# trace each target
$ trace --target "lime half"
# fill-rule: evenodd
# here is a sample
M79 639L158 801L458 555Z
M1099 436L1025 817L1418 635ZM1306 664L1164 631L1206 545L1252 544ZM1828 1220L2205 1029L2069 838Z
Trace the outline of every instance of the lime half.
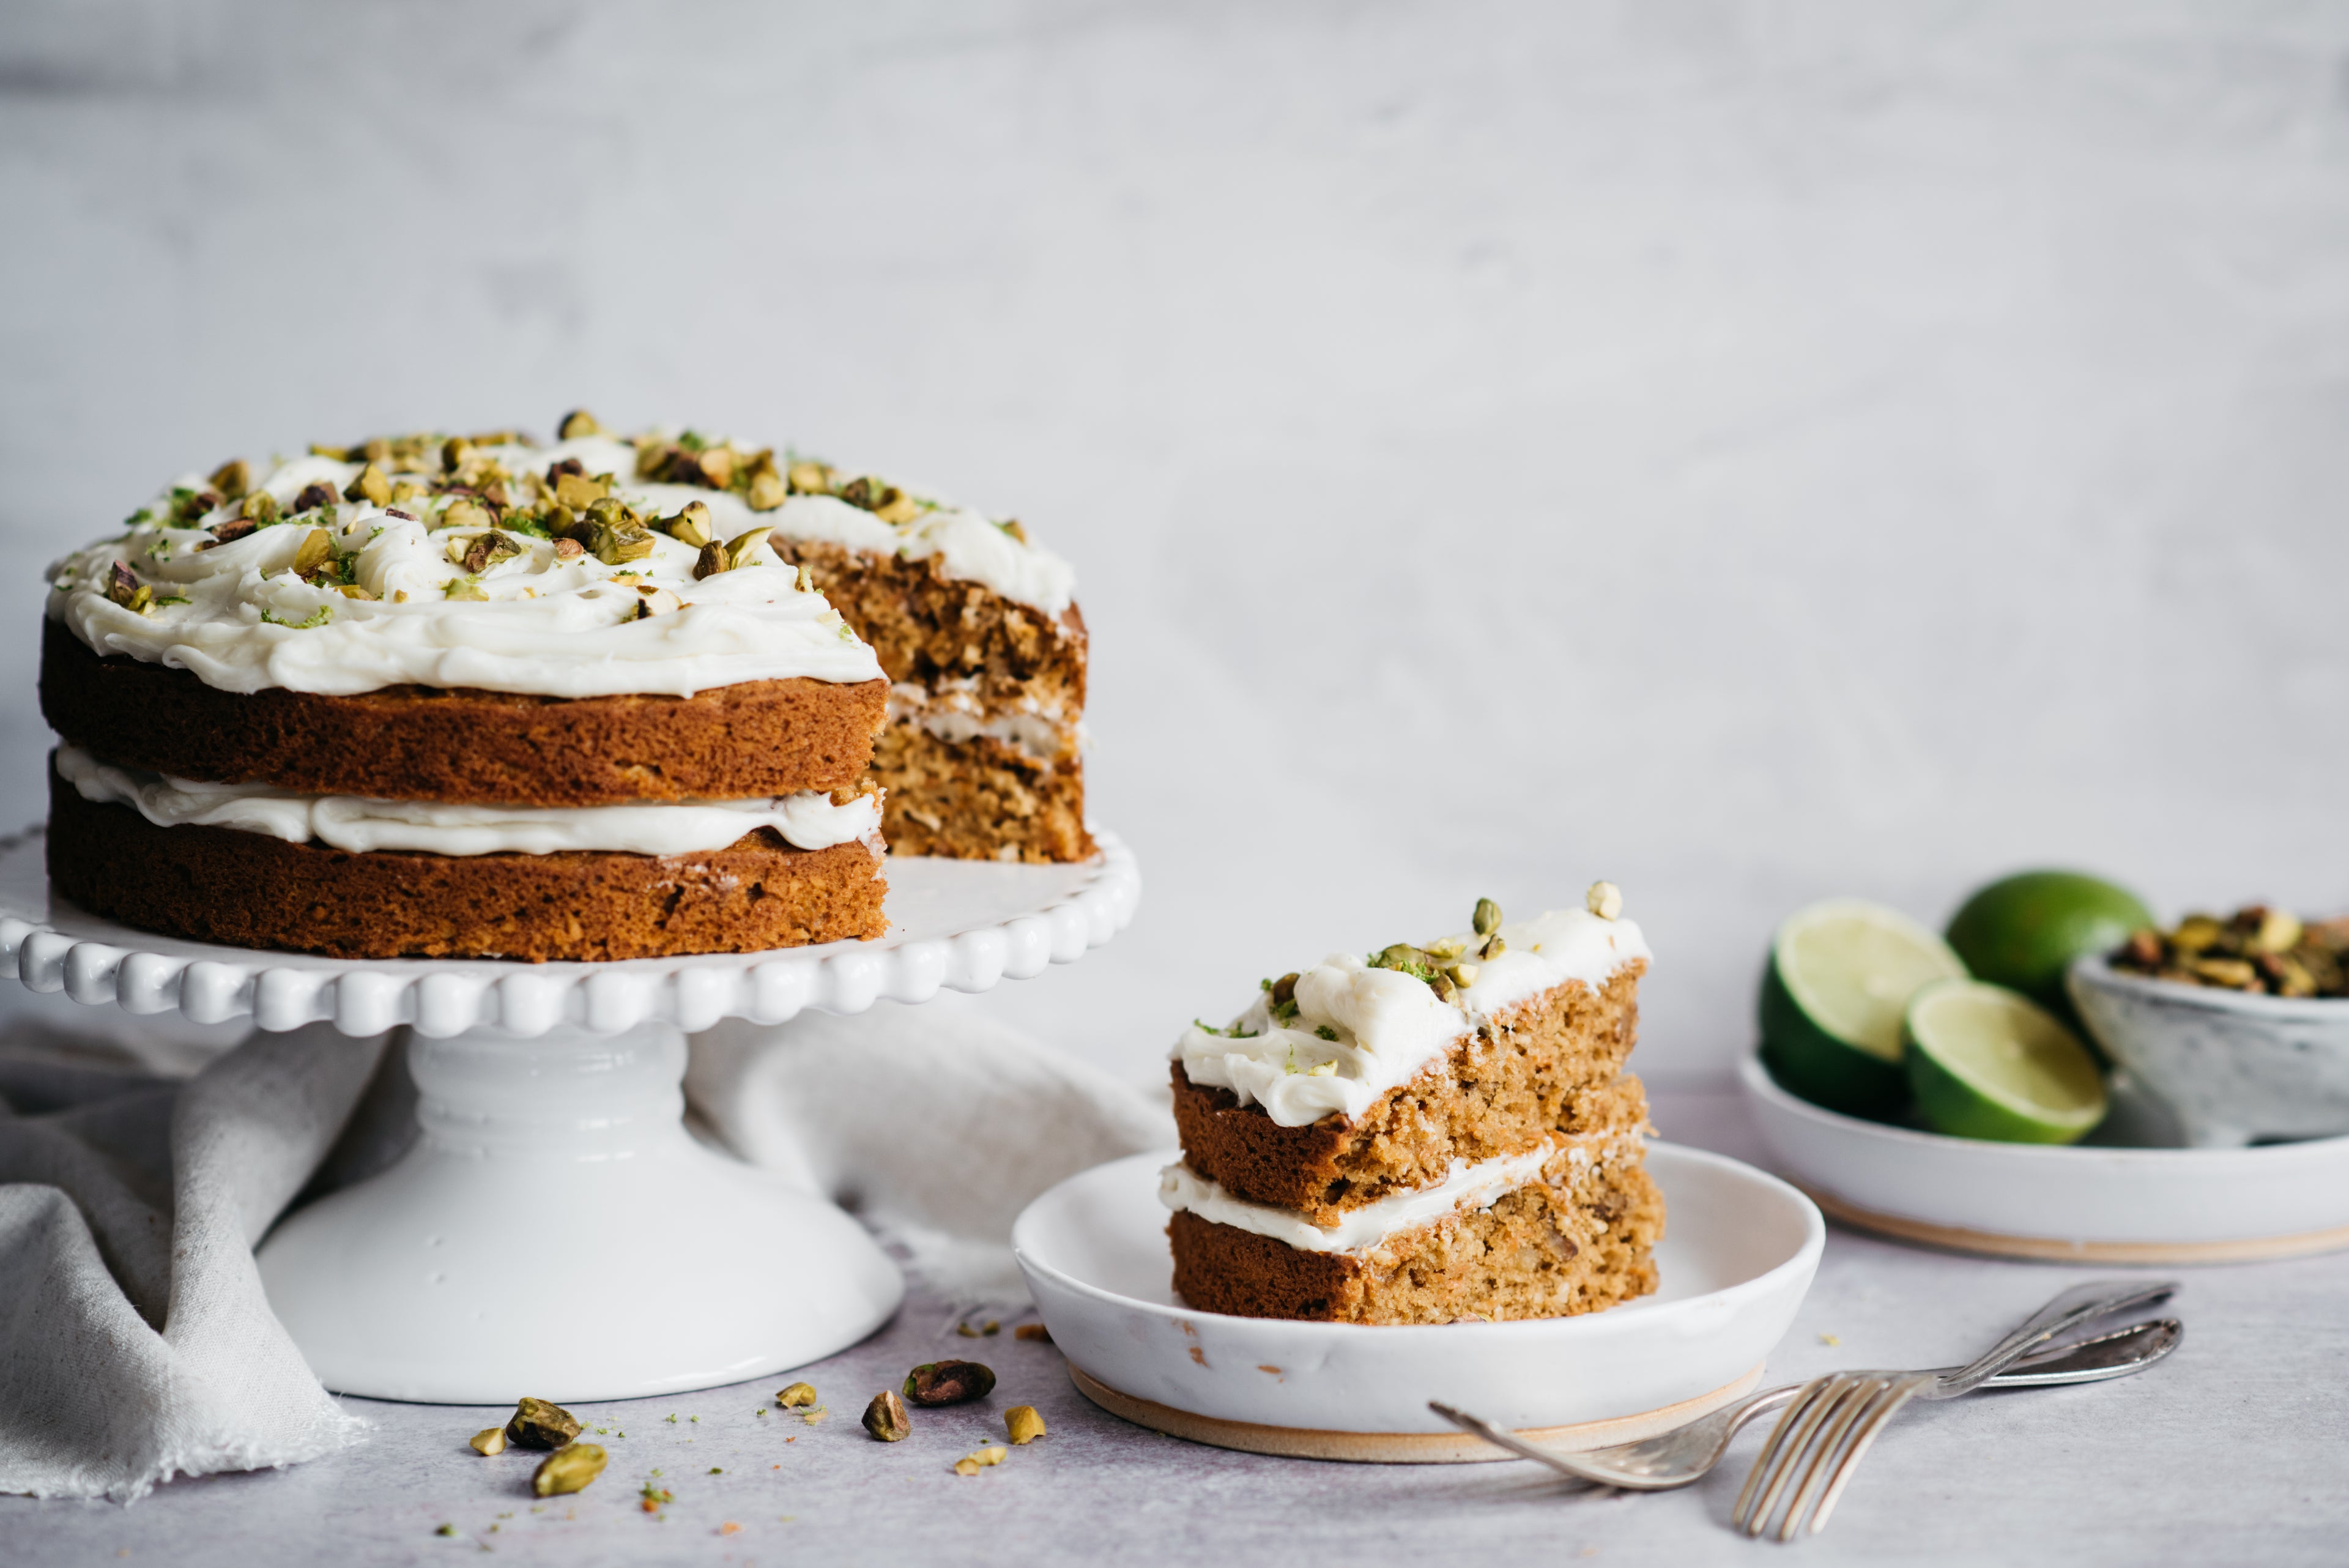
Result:
M1963 963L1940 937L1896 911L1857 899L1835 899L1806 908L1785 920L1775 937L1759 1003L1764 1059L1784 1086L1817 1105L1859 1116L1881 1115L1897 1108L1908 1095L1901 1064L1903 1012L1911 996L1927 982L1965 976Z
M2089 1053L2062 1023L2031 1000L2002 986L1956 979L1926 985L1910 1000L1905 1021L1909 1077L1919 1109L1930 1127L1951 1136L2005 1142L2064 1144L2075 1141L2097 1126L2106 1112L2106 1096L2101 1075Z

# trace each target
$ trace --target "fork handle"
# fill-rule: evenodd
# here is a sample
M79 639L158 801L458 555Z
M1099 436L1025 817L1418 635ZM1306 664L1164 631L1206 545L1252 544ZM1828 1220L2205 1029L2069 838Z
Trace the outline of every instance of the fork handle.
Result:
M2135 1306L2158 1303L2168 1299L2178 1288L2177 1282L2106 1281L2081 1284L2060 1293L1979 1358L1920 1391L1919 1397L1930 1399L1947 1398L1968 1393L2054 1336L2080 1324Z

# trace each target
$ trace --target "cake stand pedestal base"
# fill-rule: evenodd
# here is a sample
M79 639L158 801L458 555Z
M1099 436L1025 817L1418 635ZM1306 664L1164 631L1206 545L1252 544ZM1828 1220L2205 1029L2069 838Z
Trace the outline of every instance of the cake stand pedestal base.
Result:
M296 1211L263 1245L257 1262L273 1308L321 1381L335 1392L409 1401L504 1405L525 1394L561 1401L619 1398L720 1386L805 1365L860 1341L887 1320L903 1297L901 1274L871 1237L841 1210L697 1143L682 1126L685 1037L675 1024L652 1023L614 1035L563 1025L529 1038L482 1028L440 1039L410 1035L409 1062L419 1093L420 1139L392 1169Z

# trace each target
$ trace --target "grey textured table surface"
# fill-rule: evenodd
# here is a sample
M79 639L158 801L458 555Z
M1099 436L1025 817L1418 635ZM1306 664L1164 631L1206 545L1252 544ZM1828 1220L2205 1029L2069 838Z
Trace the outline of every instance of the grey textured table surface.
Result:
M1729 1533L1726 1518L1754 1436L1704 1485L1638 1498L1578 1491L1527 1463L1384 1468L1277 1459L1197 1447L1124 1424L1083 1401L1049 1345L958 1338L942 1308L916 1297L882 1335L805 1372L832 1409L814 1426L766 1407L782 1379L668 1398L577 1407L614 1456L606 1476L584 1495L533 1506L529 1455L478 1459L464 1440L504 1411L349 1401L376 1426L370 1439L341 1456L293 1469L179 1482L132 1507L0 1499L0 1561L14 1564L391 1563L471 1560L486 1550L520 1563L776 1564L808 1560L986 1563L1348 1562L1726 1563L1789 1549L1815 1563L2342 1563L2349 1551L2349 1255L2189 1272L2176 1307L2189 1329L2180 1353L2147 1376L2104 1386L1981 1397L1903 1416L1871 1457L1826 1534L1791 1549L1749 1543ZM1985 1262L1899 1247L1836 1229L1812 1295L1771 1365L1775 1378L1851 1366L1924 1366L1961 1358L2085 1270ZM995 1397L978 1406L917 1414L914 1437L887 1448L866 1439L856 1420L867 1397L915 1363L958 1353L989 1361L1002 1376ZM1730 1097L1663 1093L1655 1117L1671 1137L1752 1158L1751 1132ZM1026 1401L1044 1413L1050 1436L972 1479L951 1473L954 1459L1001 1436L1000 1410ZM637 1490L654 1471L677 1500L655 1517L641 1511Z

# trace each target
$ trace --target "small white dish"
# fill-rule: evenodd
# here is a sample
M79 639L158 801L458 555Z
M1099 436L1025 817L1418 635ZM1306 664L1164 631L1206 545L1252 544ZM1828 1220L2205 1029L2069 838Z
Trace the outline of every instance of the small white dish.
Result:
M1193 1311L1175 1299L1157 1175L1174 1152L1131 1157L1082 1172L1040 1196L1016 1221L1013 1246L1040 1310L1081 1391L1116 1414L1182 1438L1260 1452L1393 1462L1484 1460L1507 1457L1434 1417L1427 1402L1437 1398L1559 1447L1595 1446L1637 1438L1691 1419L1751 1388L1809 1288L1825 1241L1818 1210L1788 1185L1725 1157L1658 1142L1650 1146L1647 1164L1667 1199L1667 1233L1656 1251L1661 1286L1657 1295L1597 1314L1557 1319L1436 1326L1371 1326L1245 1318Z
M1741 1063L1741 1083L1774 1164L1836 1219L1878 1232L1961 1251L2034 1260L2153 1264L2212 1263L2299 1256L2349 1246L2349 1137L2245 1148L2022 1145L1960 1138L1844 1116L1802 1100L1775 1084L1755 1055Z
M2192 985L2116 970L2100 955L2077 960L2067 976L2069 991L2089 1029L2114 1061L2128 1070L2176 1114L2189 1144L2199 1148L2241 1147L2256 1137L2317 1137L2349 1134L2349 999L2280 997Z

